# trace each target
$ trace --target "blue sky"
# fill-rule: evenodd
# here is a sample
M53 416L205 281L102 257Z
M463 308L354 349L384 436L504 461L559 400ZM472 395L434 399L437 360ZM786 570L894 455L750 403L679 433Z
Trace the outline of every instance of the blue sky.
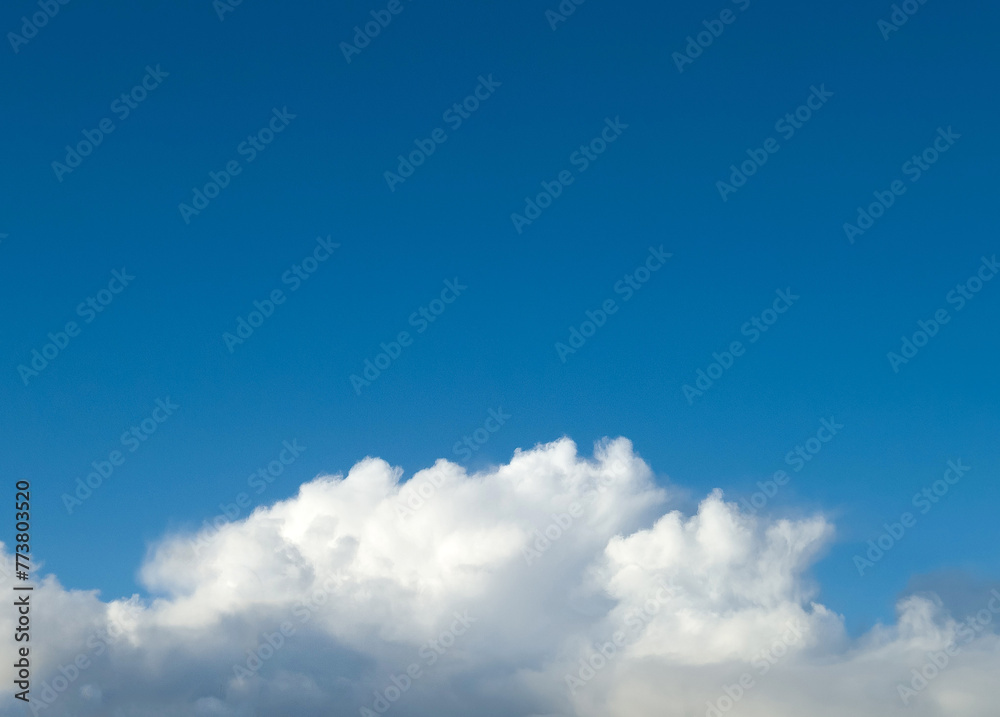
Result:
M150 544L212 518L295 439L306 449L252 501L258 506L289 497L317 474L343 472L370 454L412 473L443 457L476 469L508 461L515 449L570 436L585 455L602 436L625 436L689 512L716 486L738 501L783 468L793 475L763 510L776 516L828 515L837 535L813 570L823 604L844 615L853 634L892 617L895 600L922 575L957 569L971 581L997 576L998 443L997 316L1000 282L987 282L963 307L948 295L998 252L995 189L996 7L958 8L931 0L886 39L877 24L893 13L888 3L616 3L588 0L552 30L544 2L440 7L404 0L386 28L348 62L339 46L386 4L305 2L286 7L247 0L220 18L209 0L113 7L69 2L27 43L5 51L0 290L5 307L1 427L9 475L33 482L35 556L69 588L100 590L105 600L145 592L136 574ZM860 577L852 560L958 459L973 467L873 568ZM62 496L115 449L125 462L69 515ZM843 227L898 179L905 190L870 229L850 243ZM949 322L897 372L886 358L941 308ZM736 340L746 352L692 403L681 390ZM360 395L349 380L404 330L412 341ZM234 160L240 173L188 223L177 208ZM284 302L232 352L222 336L278 289ZM440 127L447 136L406 181L389 188L384 175ZM734 20L680 73L673 56L727 8ZM26 381L18 370L71 320L81 329L48 365ZM563 362L556 347L610 298L616 313ZM511 217L566 171L572 180L533 223L517 231ZM724 201L716 185L773 137L779 147ZM115 129L68 174L52 168L105 117ZM799 472L785 456L817 433L824 419L844 425ZM773 306L778 290L800 296L753 344L741 327ZM614 287L646 263L651 247L672 254L629 299ZM121 438L168 399L178 407L163 419L133 453ZM453 447L485 425L492 409L511 416L467 460ZM789 138L774 126L810 99L816 87L832 93ZM915 182L903 164L935 144L939 129L955 138ZM338 245L297 288L286 272L315 254L319 236ZM496 85L458 127L444 116L479 88L484 77ZM572 156L617 121L621 128L603 152L585 164ZM112 105L153 70L146 96L124 118ZM36 5L19 1L0 15L3 31L17 32ZM243 143L277 117L283 127L253 158ZM77 307L110 286L122 290L94 315ZM444 309L431 323L410 318L423 307ZM466 287L437 305L449 281ZM135 275L123 289L114 272Z

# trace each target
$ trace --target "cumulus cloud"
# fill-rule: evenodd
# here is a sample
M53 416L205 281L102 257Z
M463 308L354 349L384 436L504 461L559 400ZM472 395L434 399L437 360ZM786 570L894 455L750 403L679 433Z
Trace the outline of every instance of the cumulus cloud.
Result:
M591 458L580 457L572 440L565 439L516 453L508 464L473 474L443 459L403 481L402 471L376 458L365 459L344 475L322 476L301 486L298 494L219 529L167 537L153 548L140 574L155 599L102 602L95 592L65 590L51 574L34 591L32 704L37 714L116 717L410 715L638 716L677 717L734 714L755 717L912 714L969 717L995 714L1000 645L991 624L1000 595L983 594L980 618L953 619L926 591L901 600L895 625L877 627L858 640L846 637L841 617L819 604L808 570L833 533L825 517L775 521L745 514L715 490L689 516L676 509L669 484L655 477L626 439L600 442ZM12 689L14 670L5 666L3 714L25 714ZM2 611L0 627L14 631L10 611Z

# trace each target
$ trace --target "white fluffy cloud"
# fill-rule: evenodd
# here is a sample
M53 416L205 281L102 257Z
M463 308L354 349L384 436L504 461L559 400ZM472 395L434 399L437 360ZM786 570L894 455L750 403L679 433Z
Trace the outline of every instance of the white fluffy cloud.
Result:
M992 628L955 622L931 598L909 597L898 605L898 621L853 641L844 634L841 618L818 603L805 572L833 532L824 517L771 521L746 515L716 491L703 499L694 515L683 515L626 439L600 443L591 459L580 458L572 441L565 439L516 453L508 465L472 475L444 459L401 483L401 471L376 458L361 461L345 476L323 476L303 485L296 497L257 510L245 520L199 535L171 536L158 545L141 570L144 582L160 599L101 602L94 592L68 591L49 575L33 597L33 703L40 714L120 717L408 715L551 715L668 717L734 714L746 717L930 715L974 717L996 714L1000 644ZM13 670L5 660L3 714L24 714L12 691ZM2 611L0 629L13 631L10 611Z

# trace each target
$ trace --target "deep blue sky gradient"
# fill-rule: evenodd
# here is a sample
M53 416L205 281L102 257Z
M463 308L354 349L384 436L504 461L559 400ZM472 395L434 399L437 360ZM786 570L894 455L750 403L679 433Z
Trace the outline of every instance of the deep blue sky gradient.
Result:
M317 474L344 471L367 454L380 456L411 473L445 456L498 406L512 417L466 464L474 469L508 460L513 450L569 434L586 454L601 436L626 435L659 475L683 488L692 504L715 486L734 499L747 497L832 415L845 427L764 509L777 514L828 513L839 527L836 542L815 570L823 601L857 629L893 617L892 604L914 575L952 568L997 575L998 428L997 327L1000 281L987 286L907 365L894 374L885 356L946 302L945 295L997 250L997 7L929 1L887 41L875 25L892 3L727 3L586 2L554 32L544 15L556 2L437 5L413 1L349 64L338 48L380 3L243 3L220 22L209 0L111 6L71 1L19 53L0 47L3 116L0 269L4 317L0 423L9 478L33 481L35 555L69 587L100 590L106 599L142 590L135 573L150 542L213 517L293 437L308 449L256 502L285 498ZM873 570L860 578L850 558L959 457L975 467ZM166 396L181 406L82 507L67 515L60 497ZM680 391L786 286L802 298L692 406ZM237 146L284 106L297 118L198 216L185 225L177 206L237 154ZM902 174L901 164L930 145L941 126L962 136L853 246L841 226ZM554 347L660 244L674 257L563 365ZM230 354L221 338L266 295L328 234L341 248L242 345ZM502 86L403 184L390 191L382 176L490 73ZM137 279L25 387L17 369L123 266ZM629 128L521 235L509 216L571 164L569 155L599 133L610 116ZM404 329L415 342L359 397L347 378ZM79 168L58 182L50 165L105 116L117 127ZM725 203L714 184L770 136L782 147ZM728 6L738 18L681 74L670 56ZM158 62L170 76L123 122L108 107ZM791 139L780 139L774 122L803 103L815 84L835 94ZM469 289L419 335L407 319L455 277ZM37 5L19 0L0 13L0 30L16 31Z

